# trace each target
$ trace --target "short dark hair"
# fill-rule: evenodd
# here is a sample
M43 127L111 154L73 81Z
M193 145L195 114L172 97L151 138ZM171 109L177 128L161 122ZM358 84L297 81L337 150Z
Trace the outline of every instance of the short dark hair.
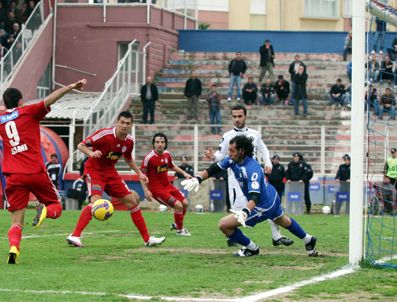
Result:
M283 75L278 75L278 79L280 80L283 79Z
M167 149L168 144L168 140L167 136L163 133L161 132L157 132L159 133L155 133L153 136L152 141L152 145L154 148L155 138L157 137L164 138L165 142L165 149Z
M58 155L55 153L54 153L50 155L50 158L55 157L58 159Z
M10 109L18 107L18 103L22 98L22 94L18 89L14 88L7 88L3 94L3 100L5 105L7 109Z
M124 111L120 112L117 118L117 121L119 121L121 117L128 118L130 118L132 121L133 123L133 114L132 116L131 112L127 111Z
M251 139L243 135L238 135L236 136L230 140L229 144L235 144L237 150L244 150L245 155L251 157L255 156L254 155L254 147Z
M341 78L339 78L338 77L337 82L342 82Z
M243 110L245 116L247 115L247 111L246 107L240 104L236 104L238 105L233 106L231 110L231 112L235 110Z

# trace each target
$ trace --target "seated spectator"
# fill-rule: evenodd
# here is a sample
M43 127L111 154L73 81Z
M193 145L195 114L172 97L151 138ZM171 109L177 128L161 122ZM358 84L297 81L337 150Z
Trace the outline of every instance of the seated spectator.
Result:
M336 84L332 85L332 86L329 93L329 97L330 103L328 104L333 106L336 105L342 106L344 105L345 97L345 87L342 83L342 81L339 77L336 82Z
M0 28L4 28L6 20L7 20L7 11L5 7L4 8L4 4L1 0L0 2Z
M20 27L19 23L17 23L15 22L12 26L12 31L9 33L12 35L14 35L14 37L17 37L21 30Z
M382 95L380 103L379 108L378 116L380 120L382 120L384 111L388 111L392 120L396 120L396 108L395 110L396 103L395 98L390 88L386 88L385 90L385 94Z
M346 61L347 59L347 54L352 54L352 32L350 31L345 38L344 48L343 53L343 60Z
M352 81L352 61L348 61L350 62L346 65L346 72L350 82Z
M274 89L273 84L272 84L270 79L268 77L263 85L262 84L261 91L262 96L260 99L260 104L263 105L268 105L273 104L274 100Z
M397 38L394 38L394 39L392 43L392 47L387 49L387 52L390 57L391 60L393 61L397 61Z
M349 84L345 89L345 98L344 105L349 108L351 108L351 85Z
M251 105L256 103L258 89L256 84L253 81L253 77L248 77L248 81L243 87L242 92L243 90L242 94L244 102L247 105Z
M371 83L372 82L377 82L379 79L380 69L380 65L378 61L377 62L377 57L375 52L372 52L370 58L370 60L368 64L368 66L366 62L365 66L367 69L368 77Z
M367 110L369 104L369 109L373 108L374 110L374 115L378 115L379 105L379 101L377 91L377 89L372 86L374 85L370 85L369 87L368 94L366 91L365 98L365 110Z
M277 97L278 101L280 101L286 105L288 105L288 99L290 92L290 85L288 81L283 78L283 75L279 75L278 78L278 79L275 84L275 90Z
M221 105L220 96L218 92L216 91L217 87L215 83L211 85L211 90L207 97L207 100L209 108L209 113L211 128L211 133L214 134L220 134L221 132L221 126L213 126L216 125L220 125L222 124L221 119Z
M192 176L194 176L194 170L192 166L188 164L189 159L188 158L187 156L182 156L181 158L181 162L182 164L178 167L187 173ZM182 175L184 174L176 173L175 172L175 177L179 179L184 179L186 178Z
M381 71L380 75L381 81L386 80L394 83L394 64L391 60L389 55L386 55L384 59L381 64Z

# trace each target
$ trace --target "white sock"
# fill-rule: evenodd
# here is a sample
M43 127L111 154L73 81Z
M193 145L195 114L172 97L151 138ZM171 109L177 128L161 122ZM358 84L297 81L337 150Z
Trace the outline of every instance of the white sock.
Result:
M301 240L303 240L305 244L308 244L312 238L312 236L308 234L306 234L306 236Z
M272 236L273 240L277 241L278 240L281 238L282 238L282 236L279 230L279 226L272 221L272 220L269 219L267 220L271 228Z
M250 243L245 247L248 248L250 250L255 250L259 247L252 241L250 241Z

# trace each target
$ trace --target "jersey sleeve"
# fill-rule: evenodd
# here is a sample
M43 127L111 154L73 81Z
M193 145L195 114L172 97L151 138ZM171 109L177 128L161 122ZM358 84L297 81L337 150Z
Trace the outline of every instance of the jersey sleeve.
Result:
M229 156L227 156L222 160L217 163L217 165L223 170L225 170L229 168L233 163L233 161L231 160Z
M175 165L174 164L173 159L170 153L167 153L168 161L168 167L172 169L172 167L173 169Z
M272 167L272 164L270 159L270 155L269 151L267 147L260 136L258 138L257 147L259 154L262 159L265 163L265 166L268 167Z
M227 156L228 148L228 142L224 135L218 147L218 149L214 154L215 158L215 162L218 162L222 160Z
M50 108L51 107L45 108L44 100L37 103L30 105L26 106L26 110L37 120L39 121L43 119L47 113L48 114L51 110Z
M106 139L105 140L104 136L98 135L104 129L101 129L92 134L82 141L82 143L89 147L97 147L101 145Z
M248 167L250 168L246 170L247 174L247 185L248 193L260 193L260 185L263 177L263 173L261 169L261 168Z
M140 170L146 175L148 171L150 157L147 155L146 155L143 160L141 164Z
M132 160L133 144L131 144L123 154L125 161L129 162L133 161Z

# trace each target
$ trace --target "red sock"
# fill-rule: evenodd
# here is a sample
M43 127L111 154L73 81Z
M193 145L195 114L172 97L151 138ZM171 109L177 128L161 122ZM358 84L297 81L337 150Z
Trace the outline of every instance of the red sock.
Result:
M174 211L174 219L176 226L177 230L182 230L183 228L183 220L184 216L183 212L178 212Z
M132 219L133 222L137 228L141 235L144 241L145 242L147 242L149 240L150 236L148 231L146 225L144 218L140 209L138 206L136 206L130 210L130 215Z
M20 243L22 235L22 227L18 224L13 224L10 228L8 232L8 236L10 248L12 246L16 246L19 251L20 249Z
M87 205L82 211L80 215L79 219L75 228L72 234L72 236L80 237L81 235L81 234L86 227L88 225L92 218L91 210L92 206L91 205Z
M53 203L46 206L47 210L47 218L55 219L61 216L62 210L62 205L59 203Z
M183 215L184 217L187 211L187 207L183 207Z

